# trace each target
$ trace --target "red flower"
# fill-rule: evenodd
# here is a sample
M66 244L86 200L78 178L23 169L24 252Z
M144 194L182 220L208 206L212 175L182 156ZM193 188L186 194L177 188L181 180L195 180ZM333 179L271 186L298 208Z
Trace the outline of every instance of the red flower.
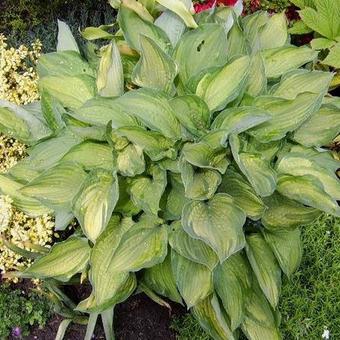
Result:
M206 0L205 2L201 3L195 3L194 6L195 12L198 13L208 9L212 8L215 3L215 1L217 6L221 5L230 6L234 6L237 2L239 0Z

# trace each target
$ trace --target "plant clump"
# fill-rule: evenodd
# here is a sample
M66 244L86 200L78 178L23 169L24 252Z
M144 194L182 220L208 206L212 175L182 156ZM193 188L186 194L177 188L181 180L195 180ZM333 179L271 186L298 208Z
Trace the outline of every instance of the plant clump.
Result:
M59 22L57 51L41 57L38 65L40 100L29 106L18 106L6 101L0 102L0 130L30 145L29 156L16 164L7 174L0 176L0 191L11 197L14 206L31 216L53 213L57 230L63 230L75 216L80 226L69 238L54 245L49 252L38 257L30 267L17 275L43 280L69 321L61 324L60 335L70 321L88 320L88 339L100 313L107 339L113 339L112 323L114 306L125 300L138 289L164 304L162 296L187 306L204 329L215 339L237 339L242 332L248 339L280 339L278 305L283 274L290 278L299 265L302 256L299 226L313 221L323 212L339 216L340 183L335 173L339 166L329 149L340 128L339 101L327 94L333 74L312 69L318 54L308 47L291 46L284 12L273 15L260 11L241 19L242 5L240 1L233 6L220 6L192 15L192 2L119 0L110 2L118 11L119 33L111 33L112 24L86 28L82 33L89 42L84 50L78 46L67 24ZM60 289L61 285L86 282L92 285L92 293L76 305ZM101 48L92 42L97 39L108 40Z

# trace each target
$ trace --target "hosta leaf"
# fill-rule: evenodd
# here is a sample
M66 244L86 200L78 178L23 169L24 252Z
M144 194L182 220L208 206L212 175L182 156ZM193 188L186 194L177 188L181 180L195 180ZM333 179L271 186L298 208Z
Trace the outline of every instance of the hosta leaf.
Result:
M80 224L85 235L94 243L98 237L106 227L111 217L114 208L118 200L119 190L117 176L106 170L98 169L90 173L86 179L78 195L75 197L73 205L73 211Z
M177 67L174 61L151 39L146 36L141 35L140 38L141 58L135 67L132 76L132 82L141 87L145 87L170 93L172 92L174 88L173 83L177 73Z
M37 260L27 269L23 272L25 277L40 278L40 279L49 278L53 278L61 281L66 282L74 275L83 271L87 266L90 256L90 251L91 249L86 238L71 237L65 241L55 244L48 253Z
M173 250L172 250L171 254L172 268L178 289L186 304L188 309L200 302L213 292L212 273L206 266L193 262L178 254Z
M214 285L217 293L220 298L227 313L230 318L232 331L239 327L244 318L244 311L251 289L251 268L242 254L239 253L232 256L217 267L214 273Z
M322 61L323 64L328 65L335 68L340 68L340 60L339 62L340 56L340 42L339 42L336 44L330 49L329 53L326 58Z
M87 27L82 31L81 32L82 37L85 39L90 41L98 39L105 39L112 40L114 37L114 35L107 31L113 26L111 25L101 25L98 27Z
M74 51L79 52L79 49L75 40L69 27L65 22L58 20L58 24L57 51L63 51L70 50Z
M101 96L108 97L121 96L124 92L124 80L123 67L121 59L119 50L113 39L112 42L108 45L103 48L98 71L97 81L97 85L98 91Z
M240 169L246 177L251 184L257 194L264 197L269 196L274 192L276 185L277 178L276 173L272 168L268 160L267 160L259 153L255 153L243 152L240 143L241 141L237 135L231 135L229 139L233 156Z
M74 51L64 51L56 53L56 52L41 55L39 59L37 66L37 71L40 78L47 76L59 76L63 75L68 76L85 75L94 76L95 74L94 70L92 69L87 61L83 59L79 53Z
M180 255L193 262L201 264L207 267L212 271L218 263L218 259L214 251L207 245L201 240L195 239L190 236L184 231L182 226L180 222L174 222L171 226L171 231L169 237L169 242L171 247Z
M168 52L171 48L171 44L165 32L161 29L152 23L148 21L144 20L134 11L126 7L124 3L120 8L118 16L118 20L120 27L123 32L125 39L131 48L136 50L141 51L140 38L141 35L147 36L153 40L163 51Z
M294 100L290 100L267 96L257 98L254 102L254 105L267 111L272 115L272 119L249 131L250 134L262 143L266 143L282 139L287 133L295 130L299 127L320 108L322 96L320 94L304 93L300 93Z
M282 47L264 50L262 54L264 58L266 74L267 78L276 78L292 70L296 69L309 62L314 60L317 56L317 52L305 46L300 47L290 46Z
M177 289L175 280L172 271L171 260L171 256L168 251L168 254L163 262L145 270L143 276L142 281L149 288L158 294L166 297L178 303L182 303L182 299Z
M196 94L202 98L207 104L210 110L213 111L221 110L226 107L226 105L234 100L243 91L248 75L250 59L248 56L243 56L215 71L211 73L206 74L199 83L196 90ZM233 82L229 80L233 78Z
M325 167L318 164L314 161L310 159L299 154L289 153L280 159L279 163L277 165L277 169L278 173L296 176L310 175L315 177L321 182L324 189L326 193L327 193L336 200L340 200L340 182L335 173Z
M229 328L228 322L219 303L218 299L215 295L211 295L204 300L197 304L192 308L192 312L195 318L197 319L203 329L204 328L215 340L233 340L235 339L232 332Z
M316 219L320 215L320 211L313 208L307 207L279 194L280 193L276 192L271 196L264 199L264 201L267 207L263 214L261 222L268 230L272 231L283 230L287 230L295 228L301 225L305 225L310 223Z
M7 195L11 197L14 206L28 215L33 217L42 215L52 212L48 208L43 205L37 200L33 198L23 195L20 191L23 185L7 177L3 174L0 174L0 191L3 195Z
M146 21L152 22L154 21L153 17L149 12L143 1L139 2L138 2L134 0L121 0L123 5L127 8L128 8L132 10L139 15L142 19Z
M183 159L180 163L180 168L182 179L185 189L185 196L190 199L199 200L205 200L210 198L213 196L221 182L221 175L216 170L206 169L196 169L190 164Z
M281 286L281 271L279 266L274 255L264 239L260 234L252 234L247 237L247 243L246 250L248 259L254 272L260 287L273 308L274 310L278 303Z
M73 147L67 153L62 159L62 161L73 161L82 165L86 170L90 170L98 168L102 168L108 170L113 170L113 162L114 162L112 150L107 144L95 143L90 141L86 141ZM95 159L92 155L96 155Z
M72 162L65 162L45 171L38 177L25 186L19 191L23 194L37 199L46 205L54 209L61 208L66 208L70 207L71 202L80 189L81 186L86 177L86 174L82 167Z
M287 99L295 99L298 94L305 92L309 92L317 94L322 93L326 93L329 87L331 81L333 77L333 74L329 72L316 71L298 70L299 71L294 71L284 76L280 83L271 91L272 95L275 96Z
M199 97L195 95L187 95L183 96L179 96L171 99L170 104L177 118L183 127L193 135L199 137L204 135L209 125L210 121L210 112L208 107L206 103Z
M238 173L231 170L228 170L224 176L223 176L221 185L219 188L219 192L226 193L233 197L234 201L239 207L245 211L248 217L254 220L260 219L265 209L265 206L261 198L257 196L254 190L250 184L240 175Z
M164 192L167 182L166 171L161 170L158 166L154 165L150 170L150 172L152 179L148 177L137 177L131 180L131 186L129 190L131 195L131 198L135 205L141 208L146 212L152 214L157 215L159 207L160 200Z
M244 247L245 241L243 230L243 226L245 222L246 217L243 211L238 207L230 196L226 194L217 194L207 202L193 201L186 204L183 209L182 220L182 224L185 231L192 237L203 241L214 249L218 256L221 263L229 257Z
M324 191L324 188L321 182L316 177L309 175L300 176L280 175L278 182L278 190L282 195L286 196L291 199L295 200L303 204L326 212L338 216L340 213L340 209L336 201Z
M238 22L234 22L234 23L230 30L228 34L227 45L228 56L230 59L236 57L248 54L249 46L248 47L248 42Z
M251 96L255 97L262 94L265 94L267 90L267 81L265 73L265 68L264 61L263 57L259 51L258 53L252 56L250 60L249 75L246 87L246 93Z
M246 335L248 339L257 340L269 339L272 340L282 340L279 330L277 325L276 316L273 311L262 292L257 285L253 286L253 290L249 301L246 307L245 319L241 326L242 332Z
M40 172L34 169L30 163L28 157L21 160L12 167L9 169L8 174L16 180L17 180L21 183L27 183L39 176Z
M300 237L300 229L296 229L291 231L279 231L274 233L272 232L263 232L264 238L271 248L277 259L283 272L289 277L294 273L299 266L301 261L302 253L302 247Z
M95 83L95 79L92 77L87 75L69 76L59 75L57 76L47 76L40 79L39 84L41 91L45 90L53 94L53 95L63 106L71 109L72 110L76 109L80 107L88 100L94 97L96 93Z
M325 105L320 108L320 110L313 115L295 131L293 139L304 146L315 146L320 147L325 145L329 145L338 134L340 130L340 113L339 109L332 105Z
M143 150L138 146L133 144L130 144L123 149L123 150L118 153L117 160L117 169L121 175L131 177L141 174L145 171L145 163L143 154Z
M156 0L158 3L175 13L183 20L187 27L193 28L197 28L198 27L190 11L184 3L180 0Z
M198 75L202 71L214 67L223 65L226 61L227 57L226 35L222 26L217 24L205 24L200 26L196 29L185 33L179 41L175 50L174 57L179 67L179 74L181 81L185 84L194 76ZM214 55L210 52L214 50ZM216 50L216 46L220 47Z

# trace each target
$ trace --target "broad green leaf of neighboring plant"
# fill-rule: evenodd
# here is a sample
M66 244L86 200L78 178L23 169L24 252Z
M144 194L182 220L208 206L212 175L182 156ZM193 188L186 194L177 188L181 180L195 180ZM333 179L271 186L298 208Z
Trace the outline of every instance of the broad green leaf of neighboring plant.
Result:
M340 130L340 112L338 108L332 105L325 105L320 108L320 110L314 114L304 123L295 131L293 139L302 145L309 147L313 146L318 147L329 145L338 134Z
M119 192L117 176L110 171L99 169L91 172L87 177L78 195L75 197L73 205L73 212L80 224L85 235L94 243L98 237L106 227L111 217L114 208L118 200Z
M236 205L231 196L224 194L217 194L207 202L193 201L186 204L183 209L182 218L182 224L185 231L192 237L201 240L214 249L221 263L233 254L242 249L245 245L245 240L243 231L243 227L246 217L244 212Z
M126 40L130 47L138 51L142 51L141 50L140 36L143 35L148 37L154 41L164 52L168 52L172 49L171 43L168 38L166 34L163 30L152 23L152 22L144 20L134 11L130 9L123 3L119 10L118 17L118 22Z
M65 22L58 20L58 28L57 47L57 51L74 51L79 53L80 52L78 46L74 37L73 36L71 31L69 27Z
M160 295L168 298L178 303L182 303L182 299L177 289L175 279L172 271L170 250L168 250L168 254L163 262L145 270L142 278L142 282L150 289Z
M47 170L25 186L20 190L22 194L36 198L44 204L54 209L69 208L74 198L79 191L87 175L81 166L72 162L64 162L66 163L61 163L52 168Z
M338 69L339 67L340 69L340 42L339 42L333 46L330 50L328 55L327 56L322 62L322 63Z
M216 291L222 302L224 308L229 316L231 323L231 330L234 331L239 327L244 318L244 312L245 306L248 300L251 289L252 278L251 269L247 261L241 253L237 253L229 258L217 267L214 273L214 284Z
M310 93L300 93L294 100L290 100L276 97L266 96L256 98L254 102L255 106L263 109L272 115L272 119L248 131L248 133L254 137L259 141L263 143L266 143L279 140L286 136L287 132L292 132L298 128L320 108L322 97L320 93L316 94Z
M246 306L245 318L242 323L241 328L243 332L249 339L256 340L262 340L266 339L275 340L282 340L279 330L277 321L277 317L265 297L256 283L253 286L252 293L250 297L249 301Z
M27 269L23 273L24 277L39 278L39 279L52 278L60 281L67 282L73 276L78 273L81 273L87 266L90 256L91 249L86 238L70 237L65 241L55 244L47 254L38 259Z
M310 175L297 176L285 175L280 175L278 181L278 186L277 190L283 195L289 198L297 201L303 204L323 211L334 215L339 216L340 214L340 209L335 199L326 193L323 186L321 181L317 177Z
M205 266L191 261L172 250L171 255L172 268L176 282L177 287L186 304L188 309L196 305L198 302L203 300L212 293L213 289L212 274L210 270Z
M39 201L35 199L22 194L20 190L23 186L23 185L4 175L5 174L0 174L0 190L1 194L10 196L13 202L13 205L19 209L27 214L28 216L35 217L45 214L51 213L51 210L44 206Z
M212 338L218 340L236 340L232 332L229 327L229 323L227 320L218 300L217 296L215 295L211 295L204 300L194 306L192 309L193 316L195 317L203 329L205 329Z
M281 195L277 191L271 196L265 198L264 201L266 208L262 216L261 221L265 228L271 231L275 232L281 230L290 230L295 228L301 225L306 225L310 223L316 219L322 213L318 210L313 208L307 207L299 203L289 199Z
M60 75L56 76L47 76L40 79L39 84L41 91L45 90L53 94L53 95L63 106L73 110L77 109L83 105L86 101L92 98L96 95L96 91L95 80L93 77L87 75L69 76Z
M135 205L141 208L146 212L157 216L159 210L159 206L161 198L163 194L167 183L166 172L162 170L155 164L150 170L150 174L152 178L142 176L131 179L131 185L129 189L131 196L131 198Z
M248 259L256 277L260 287L273 309L275 309L278 303L281 287L281 271L276 259L273 253L268 245L264 239L260 234L252 234L246 237L247 241L246 251Z
M264 59L266 74L266 78L277 78L286 73L293 70L298 68L307 63L316 59L318 54L317 52L305 46L300 47L290 46L286 46L282 47L264 50L262 53Z
M207 104L211 111L216 111L224 109L226 105L236 99L244 89L249 72L250 57L246 56L243 56L211 73L205 75L198 84L196 91L196 94L202 98ZM233 78L233 82L229 80Z
M262 215L265 210L265 205L260 197L256 195L255 191L249 183L241 175L236 172L232 170L228 170L222 178L222 182L219 188L219 192L226 193L233 197L234 201L239 207L245 211L248 217L254 220L260 219Z
M114 40L110 44L102 48L102 55L100 61L97 78L97 84L98 92L101 96L106 97L110 97L121 96L124 92L124 80L123 67L119 50Z
M296 271L300 264L302 255L302 247L300 237L300 231L297 227L297 229L289 231L290 230L279 231L274 233L265 231L263 233L265 239L267 243L271 248L277 259L283 272L289 277Z
M179 68L179 76L183 84L185 84L193 77L198 75L199 73L212 67L221 66L226 62L227 56L226 36L223 27L218 24L205 24L199 26L197 29L186 32L179 41L174 52L174 57ZM216 45L220 47L212 54L211 51L216 49Z
M298 12L304 23L315 31L324 36L330 39L334 39L340 35L340 23L339 19L340 15L340 4L338 1L328 0L314 0L315 9L310 7L306 7Z
M243 150L242 141L237 135L231 135L229 138L231 148L234 159L242 172L246 177L251 184L257 194L263 197L270 196L274 191L276 187L276 183L277 179L276 173L271 166L269 161L264 158L260 153L255 153L247 152L247 150Z
M170 93L172 93L174 88L173 82L177 74L177 66L173 60L151 39L146 36L141 35L140 38L141 58L135 67L132 76L132 82L141 87L145 87Z
M218 259L214 251L207 245L202 241L198 239L193 238L186 233L183 229L182 224L178 221L173 223L170 228L169 242L171 247L180 255L191 261L204 265L212 271L218 263Z
M123 150L118 152L116 163L117 163L117 170L121 175L131 177L138 175L143 173L145 169L145 162L142 148L140 146L132 144L128 144Z

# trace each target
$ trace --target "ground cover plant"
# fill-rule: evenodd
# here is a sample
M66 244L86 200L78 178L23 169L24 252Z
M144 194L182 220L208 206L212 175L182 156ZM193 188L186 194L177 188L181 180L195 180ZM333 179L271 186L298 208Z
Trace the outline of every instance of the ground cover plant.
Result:
M242 332L248 339L280 339L278 304L282 275L291 276L301 261L300 226L314 220L323 212L339 216L339 182L335 173L338 163L327 148L339 132L339 101L326 94L334 74L312 70L318 54L310 48L290 46L285 15L259 12L241 19L242 6L234 1L234 6L219 6L192 16L190 1L185 5L179 1L138 2L126 0L110 2L118 11L119 32L114 36L109 30L112 26L89 27L81 33L89 42L83 50L76 43L67 25L60 21L57 52L43 55L38 65L40 101L20 107L6 101L0 101L0 131L29 145L28 156L0 177L0 191L11 197L15 206L31 216L54 213L57 230L64 229L75 216L81 226L65 241L55 244L46 255L45 250L26 254L36 258L34 263L24 271L11 276L43 279L65 319L56 337L61 338L70 322L89 323L86 338L90 338L99 314L102 319L107 339L113 338L112 321L114 307L136 291L143 291L161 304L163 296L187 306L202 326L214 339L237 339ZM77 305L63 292L62 285L90 282L92 294ZM92 42L97 39L106 39L108 43L100 49Z

